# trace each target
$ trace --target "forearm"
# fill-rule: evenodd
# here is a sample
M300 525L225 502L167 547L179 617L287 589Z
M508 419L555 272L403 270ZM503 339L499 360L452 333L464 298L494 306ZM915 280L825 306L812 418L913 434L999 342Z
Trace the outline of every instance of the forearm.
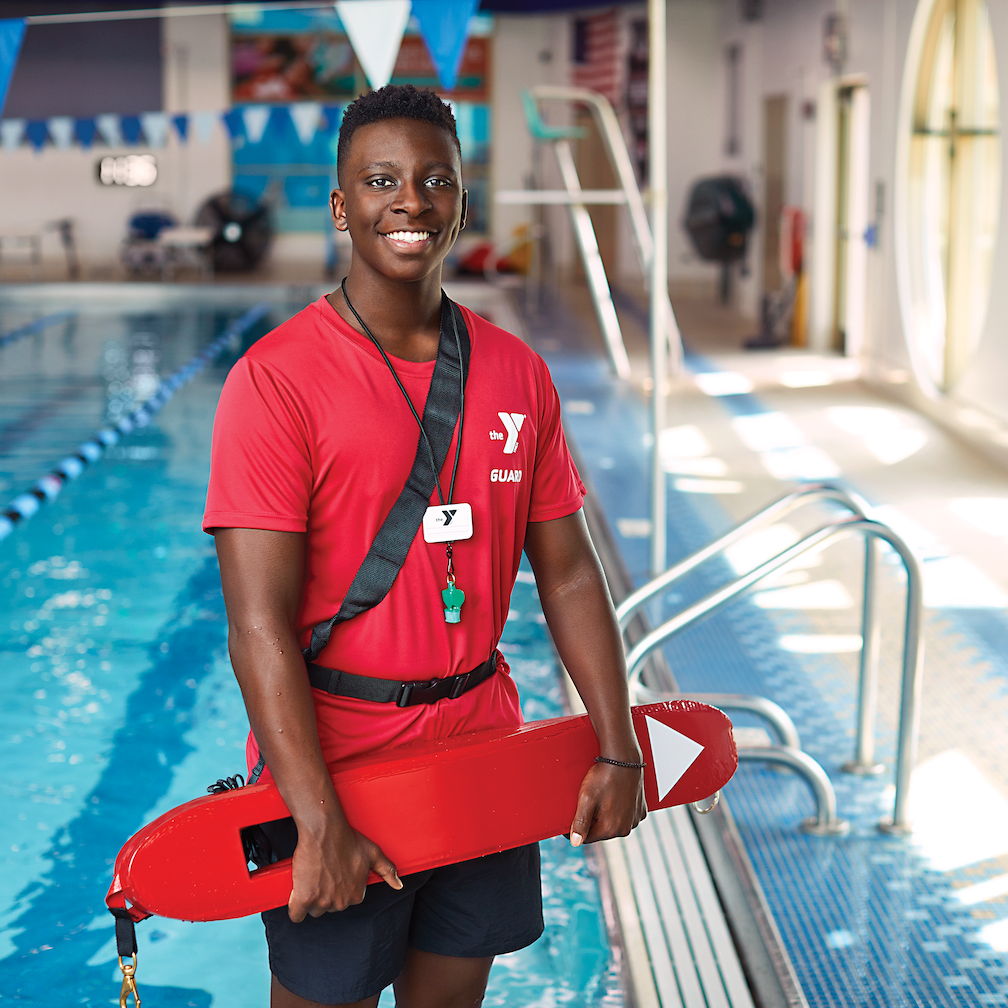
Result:
M630 716L624 654L620 632L603 574L593 554L582 561L575 572L563 582L539 591L543 610L558 652L584 704L599 741L602 755L628 762L640 762L640 751Z
M345 821L321 751L312 697L301 652L292 628L279 621L263 617L246 616L233 619L229 631L229 651L257 743L281 794L301 832L307 831L320 836L344 825Z
M604 575L581 511L561 519L528 525L524 548L535 573L542 607L559 654L583 701L599 740L602 755L627 762L639 762L640 756L630 714L622 639Z

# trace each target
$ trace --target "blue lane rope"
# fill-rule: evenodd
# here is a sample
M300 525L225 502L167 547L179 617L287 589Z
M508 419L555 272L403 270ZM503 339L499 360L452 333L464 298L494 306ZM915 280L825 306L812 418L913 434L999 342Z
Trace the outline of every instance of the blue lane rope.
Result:
M44 316L32 322L27 323L5 333L0 333L0 349L30 335L33 335L59 322L74 316L75 312L68 310Z
M125 417L113 428L103 428L78 447L77 452L66 457L49 473L36 482L31 488L11 501L0 514L0 541L10 534L18 524L27 520L39 510L42 504L55 499L67 483L75 479L90 465L96 462L107 449L134 430L146 426L179 389L190 381L229 347L237 348L241 336L271 309L270 302L260 302L230 325L202 351L161 382L154 394L142 406Z

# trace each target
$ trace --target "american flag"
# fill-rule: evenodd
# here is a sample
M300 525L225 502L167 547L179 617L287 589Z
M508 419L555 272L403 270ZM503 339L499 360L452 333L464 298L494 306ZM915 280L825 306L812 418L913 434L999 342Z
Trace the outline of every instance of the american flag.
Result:
M619 109L623 92L619 38L620 21L615 9L580 18L574 22L574 65L573 86L589 88L603 94L615 107Z

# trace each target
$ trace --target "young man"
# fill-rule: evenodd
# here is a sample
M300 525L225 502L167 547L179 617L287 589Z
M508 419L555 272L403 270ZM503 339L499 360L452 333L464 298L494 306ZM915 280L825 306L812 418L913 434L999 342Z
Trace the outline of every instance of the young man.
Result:
M353 237L352 264L344 284L256 343L230 372L216 417L210 487L203 527L215 534L229 619L229 648L252 726L247 759L275 781L296 823L296 836L277 855L294 857L290 905L265 913L275 1008L311 1005L376 1005L380 991L392 982L401 1008L461 1008L480 1004L493 957L531 944L543 931L537 845L402 878L382 851L344 819L326 763L410 742L521 722L517 694L504 659L496 652L523 547L535 572L543 609L561 657L582 695L607 763L595 763L584 779L570 836L573 844L626 834L645 814L638 747L630 720L621 641L607 589L581 513L584 490L564 443L557 396L543 361L516 338L441 298L442 263L465 223L466 197L460 174L460 149L451 112L433 93L389 86L359 99L345 113L338 146L338 188L330 195L334 225ZM423 474L431 439L425 404L440 357L469 346L468 375L444 464L429 503L462 502L472 506L472 536L447 546L417 533L387 597L337 627L307 673L303 653L315 625L333 617L416 462ZM450 696L400 707L404 683L455 677ZM451 592L451 566L465 602ZM371 869L385 882L365 885ZM341 684L364 683L364 694Z

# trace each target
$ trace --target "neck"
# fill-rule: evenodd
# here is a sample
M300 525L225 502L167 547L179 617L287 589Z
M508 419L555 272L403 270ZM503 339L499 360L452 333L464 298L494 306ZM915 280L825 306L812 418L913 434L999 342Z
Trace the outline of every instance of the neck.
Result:
M397 281L376 273L357 260L355 255L345 283L347 296L371 333L388 354L410 361L429 361L436 359L440 326L441 298L441 268L416 281ZM360 325L346 304L340 289L327 296L330 304L352 328L364 335Z

